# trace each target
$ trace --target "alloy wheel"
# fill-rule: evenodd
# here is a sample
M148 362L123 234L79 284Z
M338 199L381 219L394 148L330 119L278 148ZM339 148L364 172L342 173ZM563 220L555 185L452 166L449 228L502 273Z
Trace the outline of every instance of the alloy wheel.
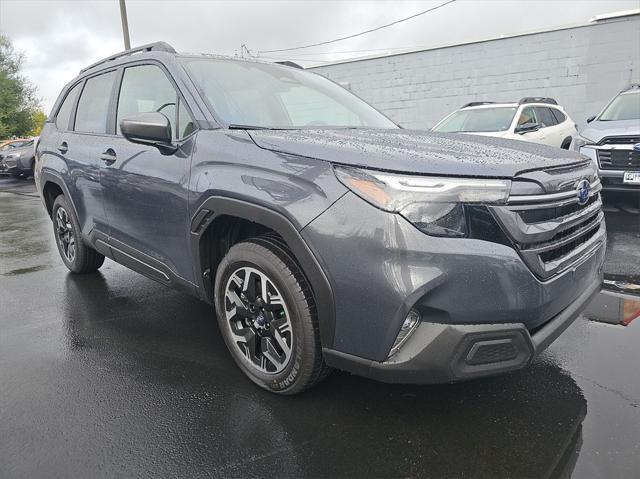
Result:
M56 212L57 240L61 250L66 260L72 263L76 256L76 239L73 231L73 227L68 213L63 207L59 207Z
M291 359L293 344L293 331L289 313L283 297L273 281L264 273L252 267L244 266L235 270L228 279L225 290L225 308L226 322L235 345L248 365L265 374L276 374L285 369Z

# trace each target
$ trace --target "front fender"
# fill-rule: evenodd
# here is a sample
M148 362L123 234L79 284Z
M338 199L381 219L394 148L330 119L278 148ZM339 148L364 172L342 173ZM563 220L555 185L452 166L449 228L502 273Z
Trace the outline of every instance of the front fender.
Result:
M335 178L332 166L329 162L264 150L256 145L246 131L213 130L200 132L192 161L190 188L191 245L196 267L202 270L200 240L209 225L220 216L232 216L260 224L280 234L288 244L303 270L313 289L317 305L323 347L332 344L335 319L332 291L325 273L299 232L347 192L346 188ZM204 275L205 271L195 271L196 280L205 300L212 302L212 290Z

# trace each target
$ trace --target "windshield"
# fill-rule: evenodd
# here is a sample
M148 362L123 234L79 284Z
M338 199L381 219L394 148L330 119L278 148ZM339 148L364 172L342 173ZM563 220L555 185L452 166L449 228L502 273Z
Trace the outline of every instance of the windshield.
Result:
M395 124L363 101L327 79L312 73L277 65L219 59L201 59L185 58L184 63L192 78L217 115L228 124L274 128L332 127L397 128Z
M606 108L599 118L600 121L610 121L631 120L640 119L640 92L635 92L631 93L624 93L617 96Z
M518 107L496 107L494 108L480 108L461 110L455 112L448 117L439 124L434 127L434 131L443 132L488 132L505 131L509 129Z

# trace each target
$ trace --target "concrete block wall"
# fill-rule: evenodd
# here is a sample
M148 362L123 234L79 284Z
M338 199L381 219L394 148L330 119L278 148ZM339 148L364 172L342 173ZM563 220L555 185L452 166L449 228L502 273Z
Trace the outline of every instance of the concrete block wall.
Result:
M327 65L310 69L344 85L406 128L427 129L452 111L471 101L517 101L524 96L547 96L555 98L581 127L586 118L599 112L612 97L631 82L640 82L640 14L577 27L391 56Z

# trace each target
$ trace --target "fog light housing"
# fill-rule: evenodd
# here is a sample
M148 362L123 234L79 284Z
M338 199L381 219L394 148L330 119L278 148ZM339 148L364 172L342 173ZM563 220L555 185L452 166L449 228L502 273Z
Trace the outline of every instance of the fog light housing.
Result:
M417 309L412 308L407 315L401 327L397 337L392 347L388 357L391 357L396 354L417 328L418 325L421 319L421 314Z

